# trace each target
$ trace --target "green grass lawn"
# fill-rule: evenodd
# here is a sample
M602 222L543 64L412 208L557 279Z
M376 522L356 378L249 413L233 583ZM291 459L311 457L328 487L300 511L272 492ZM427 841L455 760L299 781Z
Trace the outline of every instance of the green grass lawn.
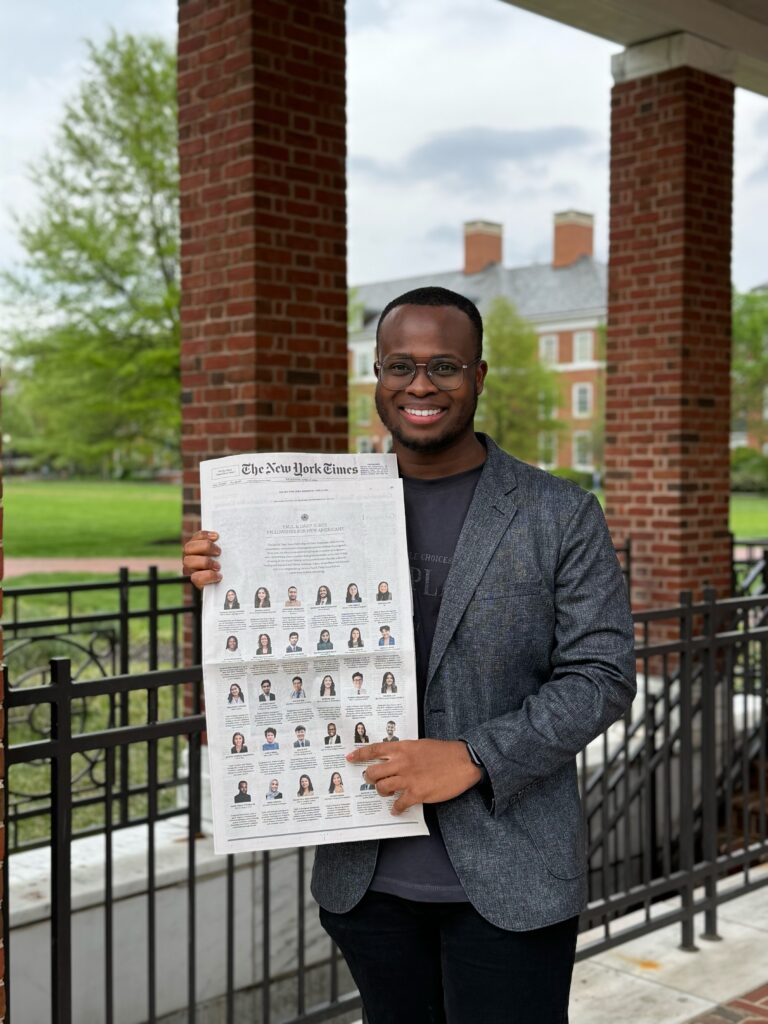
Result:
M740 493L731 495L730 512L730 528L736 539L768 539L768 495L762 494L745 494Z
M181 524L181 486L169 484L122 482L41 480L31 481L10 477L5 480L5 525L4 546L6 557L52 557L147 556L178 556L180 552Z

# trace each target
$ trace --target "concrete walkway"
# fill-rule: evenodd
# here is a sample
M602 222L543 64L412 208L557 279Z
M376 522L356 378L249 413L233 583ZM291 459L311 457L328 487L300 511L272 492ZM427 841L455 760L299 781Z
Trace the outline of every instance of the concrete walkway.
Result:
M126 567L132 572L146 573L150 565L156 566L160 571L181 574L181 562L182 558L180 549L178 557L110 557L88 558L22 558L6 557L4 561L4 578L6 582L18 576L36 573L102 573L116 576L120 567Z

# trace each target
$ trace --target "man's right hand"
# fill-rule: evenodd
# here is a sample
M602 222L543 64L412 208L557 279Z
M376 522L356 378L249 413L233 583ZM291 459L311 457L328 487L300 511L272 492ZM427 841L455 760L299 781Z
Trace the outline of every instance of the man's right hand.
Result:
M199 590L207 585L220 582L222 578L218 558L222 552L217 542L219 535L215 532L202 530L195 533L184 546L183 573L190 576L191 581Z

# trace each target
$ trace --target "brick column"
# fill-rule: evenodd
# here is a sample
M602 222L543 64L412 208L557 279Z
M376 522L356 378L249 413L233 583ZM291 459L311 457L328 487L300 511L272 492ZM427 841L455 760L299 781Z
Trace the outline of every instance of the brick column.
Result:
M686 65L638 77L620 75L612 96L609 288L608 307L606 433L606 512L617 543L633 538L633 603L636 609L676 604L680 589L692 589L698 598L705 583L727 594L730 582L729 518L730 292L733 85L722 78Z
M185 535L198 527L198 463L202 459L251 450L347 450L347 332L345 162L345 37L344 0L273 0L255 5L249 0L179 0L179 98L182 248L182 441Z

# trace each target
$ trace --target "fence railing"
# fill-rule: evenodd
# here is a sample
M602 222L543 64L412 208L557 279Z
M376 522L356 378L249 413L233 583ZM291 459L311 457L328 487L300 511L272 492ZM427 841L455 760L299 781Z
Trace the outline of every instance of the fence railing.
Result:
M74 680L68 660L52 662L50 684L7 688L8 722L19 710L36 706L49 708L48 733L29 742L8 744L9 773L44 765L50 778L40 812L50 817L51 915L50 1022L62 1024L77 1020L81 986L73 984L73 883L70 861L76 827L78 758L86 757L101 766L88 799L93 819L86 830L100 835L103 843L103 957L87 965L91 978L102 975L103 1020L117 1022L116 1000L123 964L117 914L128 898L116 889L115 845L122 834L141 829L144 959L141 990L146 1021L155 1021L166 1009L168 948L173 948L186 976L185 1019L193 1022L216 963L223 979L220 989L224 1019L300 1024L340 1018L360 1004L342 961L315 922L307 881L312 852L296 850L217 859L224 866L213 879L204 864L206 840L200 839L202 744L200 668L153 671L85 681ZM680 606L636 615L639 696L632 710L584 753L581 760L583 803L588 826L589 904L581 919L589 940L579 949L581 958L674 922L680 925L683 946L694 948L694 914L705 913L705 934L716 935L718 904L755 886L752 869L768 859L768 625L768 595L717 600L711 591L698 604L685 594ZM159 848L167 822L174 822L186 853L172 879L175 915L171 920ZM100 728L82 731L79 703L121 702L125 696L135 715L129 723L108 719ZM180 751L184 754L174 786L164 785L163 762ZM10 1006L14 1006L13 946L10 942ZM188 699L177 706L169 697L181 691Z

